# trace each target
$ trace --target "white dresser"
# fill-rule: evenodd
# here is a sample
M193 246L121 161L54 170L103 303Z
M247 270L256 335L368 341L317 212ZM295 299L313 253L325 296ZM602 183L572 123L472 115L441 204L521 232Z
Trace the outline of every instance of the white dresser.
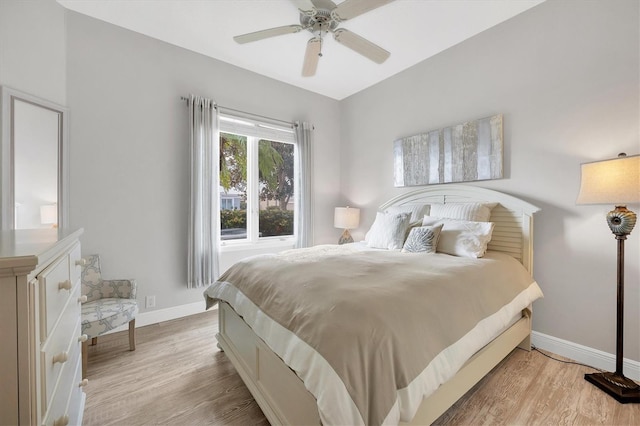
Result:
M1 330L0 353L0 425L81 425L85 399L83 387L87 382L81 379L81 342L87 337L81 335L80 318L81 307L80 280L82 260L79 240L82 230L72 231L46 229L34 230L0 231L0 324Z

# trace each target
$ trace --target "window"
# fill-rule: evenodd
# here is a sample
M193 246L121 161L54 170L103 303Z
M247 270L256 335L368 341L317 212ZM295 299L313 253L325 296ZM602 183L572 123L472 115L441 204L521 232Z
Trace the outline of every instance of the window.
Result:
M231 197L221 194L221 202L220 209L223 210L235 210L240 208L240 196L235 196Z
M296 172L294 162L295 147L293 130L243 119L220 115L220 228L221 239L225 244L231 240L252 243L270 240L291 240L294 236L294 220L296 213L294 184Z

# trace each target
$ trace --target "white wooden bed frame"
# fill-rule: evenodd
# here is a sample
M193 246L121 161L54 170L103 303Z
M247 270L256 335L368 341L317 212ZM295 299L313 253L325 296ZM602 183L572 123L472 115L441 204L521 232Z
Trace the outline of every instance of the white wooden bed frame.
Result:
M228 304L219 302L219 332L217 336L219 346L224 350L271 424L309 425L321 424L315 399L307 390L299 377L263 342ZM380 211L392 206L460 202L496 202L500 203L492 210L491 221L496 224L488 249L505 253L519 260L531 274L533 269L533 215L539 208L510 195L470 185L448 184L423 188L397 196L382 205ZM523 311L522 318L469 359L452 379L439 387L437 391L423 401L415 416L409 424L431 424L489 372L515 348L520 347L530 351L531 312L530 308Z

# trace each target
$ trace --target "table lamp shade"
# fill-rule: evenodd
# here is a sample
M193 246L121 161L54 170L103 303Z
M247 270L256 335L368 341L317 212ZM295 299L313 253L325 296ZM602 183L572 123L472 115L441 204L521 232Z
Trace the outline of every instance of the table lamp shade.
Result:
M360 209L356 208L346 207L336 207L334 214L334 227L338 228L347 229L353 229L357 228L359 224L360 214Z
M57 204L52 204L50 205L43 205L40 207L41 223L44 224L57 224Z
M640 202L640 155L623 156L613 159L581 164L581 182L580 191L577 200L577 204L613 204L617 205Z

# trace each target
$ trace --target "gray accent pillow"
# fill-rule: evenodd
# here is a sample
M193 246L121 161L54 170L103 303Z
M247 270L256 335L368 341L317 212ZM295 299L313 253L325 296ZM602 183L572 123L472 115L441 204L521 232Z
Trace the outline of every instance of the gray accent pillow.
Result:
M402 249L402 252L417 253L435 253L438 241L443 225L441 224L434 226L421 226L412 228L406 240Z

